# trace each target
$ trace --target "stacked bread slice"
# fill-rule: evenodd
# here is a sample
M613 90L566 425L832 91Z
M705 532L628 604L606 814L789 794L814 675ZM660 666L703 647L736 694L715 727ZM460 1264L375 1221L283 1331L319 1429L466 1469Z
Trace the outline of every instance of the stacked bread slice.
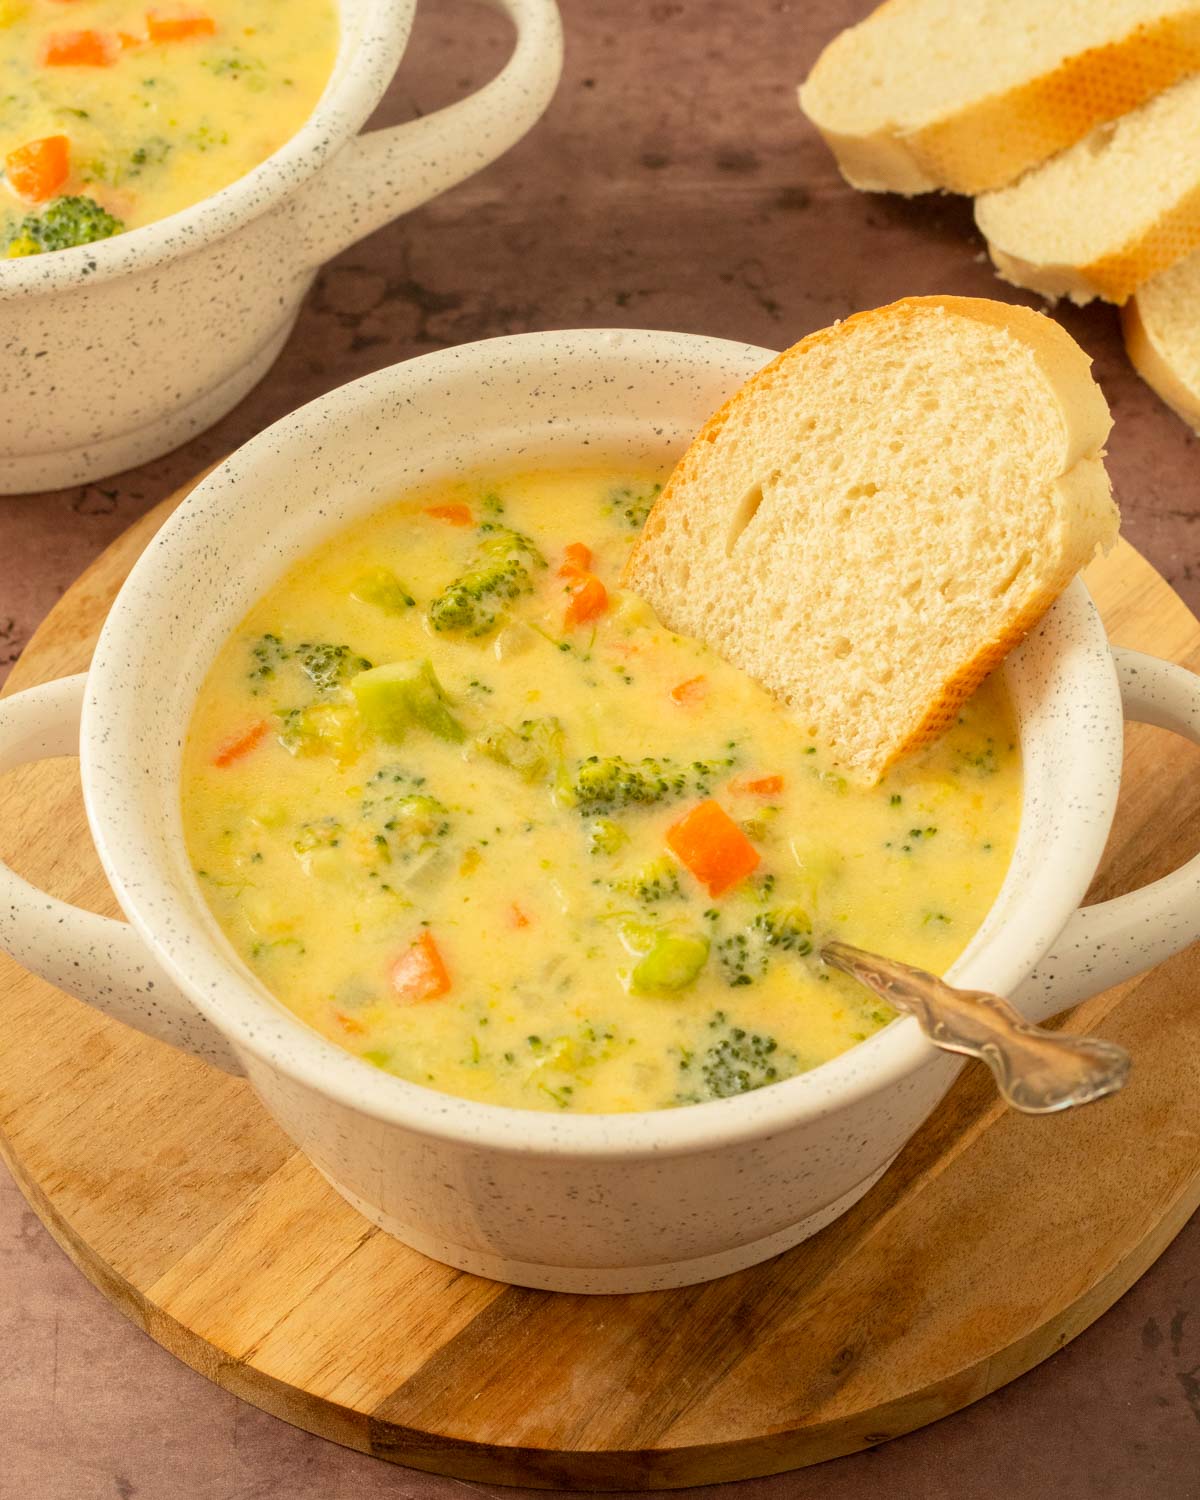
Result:
M1122 321L1127 351L1135 367L1150 386L1193 430L1200 434L1200 252L1180 261L1148 282L1122 307Z
M1098 297L1120 304L1151 277L1200 247L1200 74L1194 74L1123 117L1102 126L1011 185L978 197L975 220L987 239L993 261L1003 278L1051 297L1067 296L1081 304Z
M1200 0L899 0L890 0L827 46L800 91L801 104L831 146L846 179L861 188L912 193L938 189L976 194L976 219L1001 277L1049 297L1136 303L1124 317L1130 356L1151 385L1195 426L1200 416L1195 350L1200 338L1200 270L1173 270L1200 250Z

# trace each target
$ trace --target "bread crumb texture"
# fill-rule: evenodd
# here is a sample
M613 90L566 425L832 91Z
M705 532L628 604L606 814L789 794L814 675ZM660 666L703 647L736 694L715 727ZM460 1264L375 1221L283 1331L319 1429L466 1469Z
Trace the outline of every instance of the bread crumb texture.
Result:
M1005 186L1027 170L1085 137L1096 126L1127 113L1200 68L1200 0L1005 0L888 0L860 24L841 33L825 48L799 93L802 107L829 143L847 180L859 188L913 193L938 188L974 194Z
M1126 116L1097 128L1085 139L1005 189L978 198L975 221L988 240L993 260L1004 278L1052 297L1065 295L1082 304L1097 296L1120 304L1157 273L1200 248L1200 92L1200 74L1177 85Z
M645 598L671 629L703 640L787 702L803 731L855 780L874 783L897 758L936 737L983 678L1032 627L1082 565L1117 536L1118 518L1101 455L1112 420L1083 352L1055 322L1029 310L982 299L912 298L812 334L756 374L702 429L669 478L626 568L625 583Z
M1181 261L1143 285L1121 312L1127 350L1135 367L1161 398L1196 431L1200 434L1200 252Z

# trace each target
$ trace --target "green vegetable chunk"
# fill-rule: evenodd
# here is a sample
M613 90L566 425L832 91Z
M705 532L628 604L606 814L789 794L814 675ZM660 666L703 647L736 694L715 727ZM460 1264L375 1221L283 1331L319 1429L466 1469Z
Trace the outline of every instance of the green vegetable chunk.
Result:
M663 902L683 899L683 889L679 880L678 867L669 857L663 856L645 865L628 878L613 882L613 889L632 896L642 905L653 907Z
M547 566L544 557L527 537L509 529L497 530L489 527L489 533L480 546L468 570L449 585L429 606L429 620L436 631L477 637L489 634L501 620L504 604L532 591L534 572Z
M732 987L749 986L766 974L772 958L772 950L781 950L802 957L812 952L811 921L807 913L797 905L757 913L747 926L720 938L717 945L717 957L726 982Z
M628 842L629 836L621 826L610 818L598 818L589 825L587 832L589 853L611 855L617 852Z
M684 989L696 979L707 961L709 950L708 938L661 931L656 934L653 945L632 970L632 987L637 993L674 992Z
M391 569L381 566L367 571L356 580L351 589L351 595L355 600L373 606L390 615L400 615L415 605L415 600Z
M502 725L490 726L472 739L472 749L476 753L514 770L526 781L532 783L545 780L551 771L561 760L563 736L562 725L556 717L523 720L516 731Z
M708 796L713 780L734 763L730 758L681 766L668 759L646 758L634 764L619 756L601 758L593 755L579 764L572 780L563 790L563 800L576 807L585 816L607 813L636 805L648 805L689 795Z
M121 232L125 227L123 222L107 212L94 200L84 195L55 199L38 214L30 214L19 222L8 238L6 253L9 258L18 258L71 248L105 239Z
M350 686L364 724L382 739L393 744L400 744L410 728L419 727L446 741L460 743L466 738L462 724L449 712L447 696L427 659L417 663L390 663L361 672L351 680Z
M279 677L283 669L289 665L298 670L300 677L292 679L295 684L305 678L322 694L329 694L354 674L369 669L373 663L355 653L348 645L316 642L302 642L292 645L269 631L250 644L251 663L248 675L254 695L261 693L263 684Z
M357 755L361 747L361 726L353 705L348 703L316 702L305 707L280 712L278 738L283 747L293 756L331 755L340 765L348 765Z
M754 1090L793 1075L799 1069L799 1061L794 1055L782 1052L775 1037L748 1032L745 1028L731 1024L725 1012L717 1011L707 1025L713 1036L712 1042L698 1058L689 1052L680 1058L680 1072L683 1079L694 1087L677 1095L677 1103L690 1103L729 1097Z

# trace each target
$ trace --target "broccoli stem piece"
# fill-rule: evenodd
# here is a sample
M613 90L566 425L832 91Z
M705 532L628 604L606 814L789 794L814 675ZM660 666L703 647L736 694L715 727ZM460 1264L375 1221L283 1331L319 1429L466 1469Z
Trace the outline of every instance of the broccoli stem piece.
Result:
M475 752L515 771L526 781L532 783L545 780L553 768L561 762L563 738L562 724L555 716L524 720L516 731L499 724L488 727L473 738L472 748Z
M652 994L658 992L678 992L695 981L707 961L710 943L706 937L660 931L655 934L653 945L634 967L631 978L632 989L639 994Z
M364 572L353 584L350 593L355 600L373 606L390 615L400 615L415 605L415 600L392 570L381 566Z
M389 663L360 673L351 680L350 686L364 724L384 741L400 744L410 728L419 727L446 741L460 743L467 737L463 725L449 712L447 696L427 659L417 663Z

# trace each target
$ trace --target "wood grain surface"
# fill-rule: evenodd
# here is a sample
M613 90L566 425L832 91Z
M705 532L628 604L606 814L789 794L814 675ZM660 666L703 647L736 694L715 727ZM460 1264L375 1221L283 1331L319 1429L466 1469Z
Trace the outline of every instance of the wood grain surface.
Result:
M0 960L0 1151L37 1214L89 1278L151 1337L225 1388L298 1426L388 1460L481 1481L626 1489L677 1486L770 1473L881 1443L981 1398L1064 1345L1109 1306L1163 1250L1200 1201L1200 1012L1191 1001L1200 977L1200 951L1080 1006L1069 1023L1122 1041L1136 1058L1135 1078L1119 1098L1067 1117L1029 1120L1002 1109L982 1071L973 1067L876 1188L849 1213L805 1245L765 1265L705 1286L643 1296L585 1298L503 1287L429 1262L358 1218L272 1125L247 1087L107 1020ZM1118 821L1095 892L1105 895L1155 877L1188 855L1200 794L1193 748L1153 731L1132 729ZM3 852L45 887L99 911L116 912L89 844L73 765L58 761L15 774L0 790L0 828L22 830ZM8 690L83 668L114 592L172 502L141 520L68 591L15 667ZM1124 544L1089 575L1114 639L1200 668L1200 624L1144 561Z

